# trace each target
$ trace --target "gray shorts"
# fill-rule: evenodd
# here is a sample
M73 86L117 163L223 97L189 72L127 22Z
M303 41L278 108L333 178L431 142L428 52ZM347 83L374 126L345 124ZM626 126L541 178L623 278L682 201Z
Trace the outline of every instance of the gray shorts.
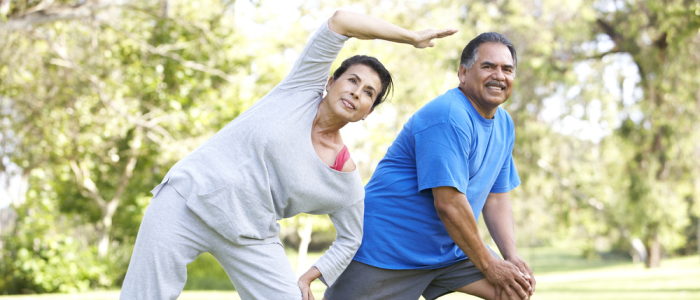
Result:
M327 289L324 296L328 300L354 300L358 299L367 300L381 299L386 300L392 299L403 300L419 299L421 294L426 300L431 300L450 293L464 286L485 278L481 271L477 269L469 259L442 268L426 270L395 270L378 268L362 263L353 260L338 279L335 284ZM499 256L491 250L492 255Z

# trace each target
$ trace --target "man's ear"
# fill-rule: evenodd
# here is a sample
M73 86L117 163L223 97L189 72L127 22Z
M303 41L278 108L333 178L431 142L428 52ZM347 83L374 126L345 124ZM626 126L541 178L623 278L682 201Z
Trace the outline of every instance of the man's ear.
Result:
M466 82L467 72L468 70L464 65L460 64L458 70L458 77L460 81L460 83L462 83Z

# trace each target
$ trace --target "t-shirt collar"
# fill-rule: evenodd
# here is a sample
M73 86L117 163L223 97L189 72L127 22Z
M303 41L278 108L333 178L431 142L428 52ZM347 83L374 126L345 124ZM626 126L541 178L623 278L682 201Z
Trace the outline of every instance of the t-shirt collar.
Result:
M457 94L460 99L461 99L465 102L467 107L470 112L470 114L474 116L475 119L479 121L482 125L491 127L494 124L497 113L496 116L495 114L493 119L487 119L483 117L473 105L469 99L466 96L459 88L460 87L457 87L452 90L452 92Z

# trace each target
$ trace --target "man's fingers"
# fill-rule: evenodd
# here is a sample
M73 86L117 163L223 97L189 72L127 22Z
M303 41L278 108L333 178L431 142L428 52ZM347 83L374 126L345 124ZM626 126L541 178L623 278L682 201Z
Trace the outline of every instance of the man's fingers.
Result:
M514 278L517 284L524 290L529 292L531 288L531 286L529 280L522 276L517 276Z
M497 300L501 300L501 298L502 290L500 286L496 285L495 286L495 299Z
M514 297L516 296L520 298L521 299L527 299L529 294L529 283L527 288L524 288L518 281L512 283L509 287L507 287L510 291L509 295Z
M503 289L507 292L503 293L506 295L507 300L519 300L522 298L508 286L507 286Z

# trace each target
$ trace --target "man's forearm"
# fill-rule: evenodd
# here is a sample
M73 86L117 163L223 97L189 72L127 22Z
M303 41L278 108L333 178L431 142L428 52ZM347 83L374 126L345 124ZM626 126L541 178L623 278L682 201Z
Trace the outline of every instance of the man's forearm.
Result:
M435 205L439 216L446 228L448 233L455 243L467 256L476 267L483 272L489 268L492 256L480 237L472 209L465 195L450 187L441 187L432 189L435 200Z
M507 193L501 194L491 194L489 195L482 211L486 225L492 237L505 259L518 255L514 234L514 224L511 204Z

